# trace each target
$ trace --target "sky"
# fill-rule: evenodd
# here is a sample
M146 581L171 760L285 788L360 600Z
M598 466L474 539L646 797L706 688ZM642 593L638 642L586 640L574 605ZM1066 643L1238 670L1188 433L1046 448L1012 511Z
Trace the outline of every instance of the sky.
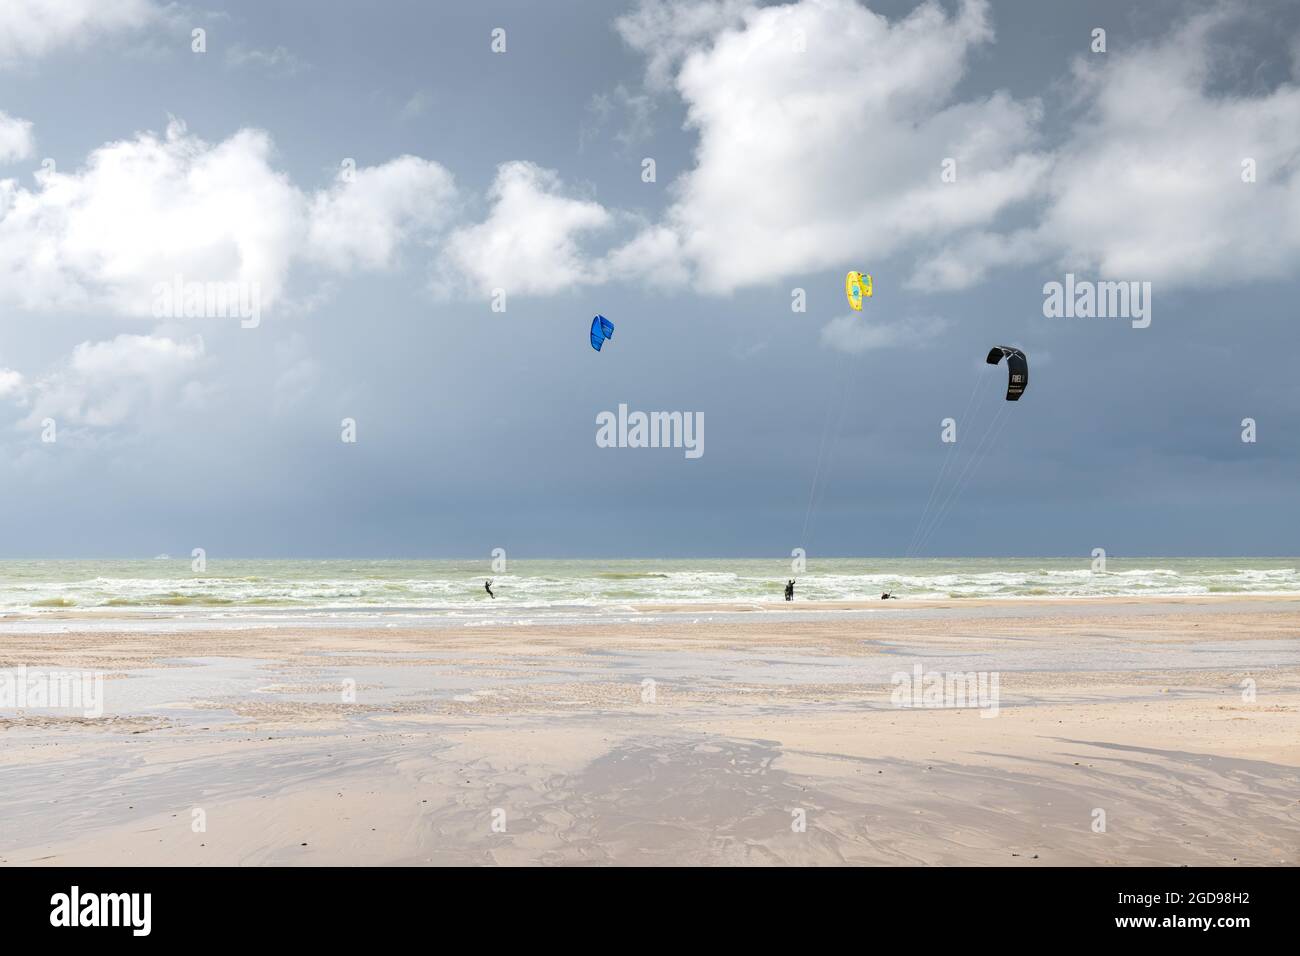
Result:
M285 2L193 6L156 0L0 0L0 557L146 557L161 553L240 557L484 557L497 546L524 557L838 556L1295 555L1300 524L1300 390L1295 372L1300 254L1300 4L1279 2L1040 3L693 0L474 4ZM702 455L675 448L600 447L596 417L623 406L703 421ZM1143 315L1049 316L1045 289L1067 278L1145 291ZM1024 349L1031 382L1020 402L1005 403L1006 367L983 362L995 344ZM238 290L244 311L185 307L166 293L175 287ZM856 313L844 296L846 271L871 273L874 293ZM596 353L588 337L596 313L615 323L615 336Z

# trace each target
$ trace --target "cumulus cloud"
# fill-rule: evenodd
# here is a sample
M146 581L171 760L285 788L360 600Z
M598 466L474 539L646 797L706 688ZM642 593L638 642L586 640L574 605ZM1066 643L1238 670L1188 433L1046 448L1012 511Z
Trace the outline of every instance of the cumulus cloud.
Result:
M11 116L0 109L0 164L13 162L28 158L34 151L34 140L31 122Z
M736 0L646 0L615 24L627 44L644 53L650 90L674 89L698 138L692 166L671 186L669 207L654 221L639 219L578 194L556 172L522 160L498 166L482 221L465 223L453 176L437 163L410 155L360 170L312 193L277 170L269 134L247 128L218 143L205 143L174 121L163 136L147 133L99 147L78 171L38 174L37 189L0 179L0 303L33 309L102 306L123 315L149 315L154 286L179 274L192 281L257 283L263 308L294 305L286 291L295 262L341 272L394 267L405 248L428 249L439 291L481 295L496 287L544 296L618 276L718 293L817 271L910 259L910 285L932 290L968 288L997 268L1050 261L1077 272L1163 281L1207 282L1290 274L1300 256L1300 90L1286 82L1267 92L1227 93L1217 88L1211 34L1235 14L1226 6L1192 17L1160 40L1077 62L1070 86L1078 101L1074 120L1053 149L1041 138L1041 104L1002 93L960 96L970 56L994 40L987 0L963 0L950 12L933 0L892 21L850 0L804 0L770 7ZM0 113L0 158L31 155L31 125ZM655 101L620 87L616 94L649 118ZM1241 162L1250 158L1259 181L1242 183ZM946 159L956 161L956 181L943 181ZM613 101L597 101L596 115L613 116ZM613 226L640 223L631 236Z
M1035 149L1040 106L1002 93L959 101L955 95L972 51L993 39L986 2L966 0L952 16L935 3L924 3L905 18L893 22L849 0L803 0L795 4L739 10L731 3L704 4L713 14L682 18L681 4L644 3L632 21L621 21L623 36L643 50L679 50L666 63L681 62L674 83L687 107L687 124L699 133L695 166L674 185L676 199L661 226L677 233L681 253L703 291L722 292L792 274L878 260L910 246L992 221L1008 207L1033 195L1048 163ZM725 24L739 16L741 23L706 38L687 24ZM941 163L947 156L956 159L960 173L956 183L941 182ZM663 68L663 55L652 53L651 71Z
M477 293L488 293L495 288L504 288L509 293L551 294L572 286L601 281L606 274L603 264L582 252L581 241L585 235L609 227L615 217L597 202L567 196L557 174L526 161L501 164L489 193L492 208L483 222L457 229L446 240L443 252L443 283L462 284Z
M62 47L82 48L104 37L145 27L160 20L165 14L165 8L151 0L7 0L0 8L0 67L38 58Z
M656 276L689 277L698 290L720 293L790 275L906 256L913 261L908 285L927 290L962 289L981 282L996 268L1050 262L1054 268L1196 286L1289 275L1300 261L1300 125L1300 87L1292 79L1264 92L1224 92L1223 75L1233 69L1232 32L1247 14L1239 7L1222 4L1190 17L1161 37L1074 63L1070 80L1072 119L1057 142L1046 144L1041 133L1042 104L1001 93L961 98L957 91L973 52L994 40L987 0L963 0L952 14L930 1L893 22L849 0L803 0L773 7L723 0L646 0L616 23L623 40L646 56L648 86L676 90L699 137L694 166L673 185L674 200L662 219L616 255L637 264L642 250L653 250ZM956 182L941 181L941 162L955 159ZM1257 182L1241 181L1246 160L1253 161Z
M910 287L936 291L951 291L969 288L985 280L992 269L1035 261L1043 257L1046 249L1036 229L1021 229L1011 233L967 232L935 253L918 260L907 283Z
M605 257L604 266L607 273L635 278L652 285L675 287L690 282L691 274L682 245L682 239L677 231L661 225L643 227L633 239L615 249Z
M351 173L341 172L332 187L315 195L310 208L308 241L312 256L341 271L357 267L377 269L393 266L401 246L414 236L432 234L447 224L455 208L457 193L452 175L442 165L406 154L378 167L360 168Z
M644 0L635 10L615 20L615 28L625 42L646 57L646 81L651 88L663 88L669 85L678 65L688 54L707 44L726 28L739 24L747 12L754 8L751 0L651 0Z
M172 121L162 137L148 132L95 149L80 170L38 173L38 188L30 190L12 179L0 180L0 300L31 310L97 306L125 316L151 316L158 285L182 277L186 282L235 283L257 289L262 309L272 308L284 295L292 263L306 259L340 269L385 267L392 263L398 246L441 218L440 206L453 195L450 175L435 164L405 156L383 166L356 169L354 183L338 182L318 194L307 194L274 166L272 141L264 131L245 129L214 145L189 133L182 122Z
M30 382L10 370L0 371L0 395L5 394L4 383L9 382L9 397L30 410L20 425L37 428L45 418L53 418L57 423L102 428L114 427L139 416L144 411L174 402L179 395L187 392L204 353L203 340L197 336L184 341L149 335L120 335L112 340L80 343L68 359L47 374Z
M1234 18L1229 7L1193 17L1159 40L1075 63L1072 80L1083 111L1054 155L1050 174L1042 178L1043 200L1032 226L1004 234L977 232L960 237L918 268L918 282L959 289L982 280L992 267L1047 262L1069 271L1174 284L1210 285L1293 274L1300 259L1300 124L1300 86L1288 81L1267 92L1239 95L1217 89L1215 34ZM1243 182L1243 161L1254 160L1256 182Z
M0 292L28 309L103 304L124 315L150 315L154 286L181 274L187 281L260 283L264 304L273 302L283 287L284 275L302 231L302 197L286 177L270 166L271 142L264 132L244 129L215 146L188 134L183 124L173 121L162 138L148 133L97 148L79 171L41 173L35 192L10 180L0 181Z
M1201 283L1282 275L1293 272L1300 258L1300 88L1287 82L1270 92L1252 96L1211 93L1215 60L1210 39L1227 15L1221 10L1196 17L1161 41L1117 56L1105 69L1082 60L1075 73L1090 102L1090 111L1061 149L1050 180L1050 201L1040 227L1040 238L1059 247L1062 264L1093 267L1105 275ZM1242 182L1242 161L1248 157L1256 162L1257 183Z

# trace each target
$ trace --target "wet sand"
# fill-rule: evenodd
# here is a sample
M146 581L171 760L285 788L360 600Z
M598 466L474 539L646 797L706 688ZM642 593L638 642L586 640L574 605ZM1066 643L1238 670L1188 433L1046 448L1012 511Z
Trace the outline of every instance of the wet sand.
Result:
M646 623L482 627L290 628L175 633L135 630L0 635L0 667L86 669L104 674L104 715L0 707L0 863L19 864L945 864L1007 865L1294 864L1300 861L1300 600L1235 598L991 602L880 602L842 607L658 608ZM979 699L899 699L933 676L985 677Z

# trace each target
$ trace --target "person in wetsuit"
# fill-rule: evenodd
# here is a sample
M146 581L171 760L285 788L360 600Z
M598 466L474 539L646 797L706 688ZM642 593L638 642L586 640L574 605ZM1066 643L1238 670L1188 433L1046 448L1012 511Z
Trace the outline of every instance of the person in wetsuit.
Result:
M495 596L491 588L492 581L490 579L485 581L485 590L489 597L494 599Z

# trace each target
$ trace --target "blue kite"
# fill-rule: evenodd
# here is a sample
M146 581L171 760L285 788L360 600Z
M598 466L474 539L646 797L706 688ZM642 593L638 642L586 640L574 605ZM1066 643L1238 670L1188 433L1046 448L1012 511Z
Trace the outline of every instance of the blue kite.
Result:
M614 325L602 315L596 315L592 321L590 333L590 339L593 349L600 351L605 339L611 339L614 331Z

